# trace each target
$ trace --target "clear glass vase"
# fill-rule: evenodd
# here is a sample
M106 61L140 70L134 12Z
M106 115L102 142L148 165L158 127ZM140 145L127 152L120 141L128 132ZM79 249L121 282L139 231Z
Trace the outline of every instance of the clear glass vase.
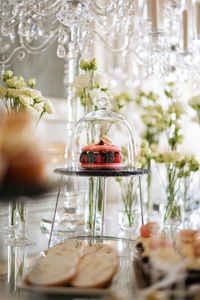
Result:
M138 234L137 230L139 226L139 210L138 203L139 193L138 178L136 177L132 177L128 178L117 178L118 183L119 181L120 187L119 209L118 216L118 220L120 227L121 231L125 234L129 234L133 237L134 237Z
M16 296L19 295L20 297L20 290L18 286L25 274L27 270L26 266L27 254L25 248L21 247L18 247L8 246L8 282L10 293Z
M170 228L174 230L180 228L180 227L183 223L184 210L183 207L183 202L181 198L179 198L179 194L175 195L172 193L168 192L166 195L166 200L167 200L163 207L163 219L164 227L166 228Z
M9 202L8 213L8 226L7 226L2 229L2 233L8 238L10 239L14 239L15 237L16 221L16 201L11 201Z
M85 213L85 229L86 233L95 235L96 236L101 235L104 231L104 218L105 204L106 198L105 200L106 190L106 178L102 177L90 177L88 180L87 194L86 198Z
M15 221L15 226L12 232L13 233L9 233L7 241L7 244L13 246L23 246L34 245L36 242L31 239L28 238L27 229L27 209L28 211L26 199L23 198L19 198L19 199L13 202L12 209L10 209L9 214L10 212L9 218L12 222Z

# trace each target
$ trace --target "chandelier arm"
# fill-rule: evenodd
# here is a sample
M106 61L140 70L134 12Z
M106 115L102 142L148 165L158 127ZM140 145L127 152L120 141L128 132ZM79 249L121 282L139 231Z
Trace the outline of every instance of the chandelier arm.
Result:
M41 12L36 9L35 8L34 13L38 15L43 17L47 17L52 15L58 12L59 8L62 6L62 2L61 0L57 0L56 2L49 7L48 6L45 10L45 12Z
M103 16L107 16L114 12L119 3L119 0L118 0L112 5L111 9L107 10L104 10L99 7L96 3L96 1L91 1L88 6L91 10L93 12L98 15Z
M22 47L26 49L28 53L33 54L38 54L43 52L47 50L53 43L58 37L59 28L58 28L54 31L53 31L43 43L37 47L34 47L29 44L26 40L25 37L20 37L20 42L22 46Z
M24 61L28 56L28 53L26 49L22 46L15 48L12 52L9 57L4 60L0 60L0 65L8 67L12 65L14 61L18 58L20 61Z
M126 36L125 39L124 43L122 47L118 49L111 47L107 42L101 35L100 33L95 30L94 31L94 32L101 40L104 44L109 50L110 51L114 53L122 53L128 49L130 45L130 36Z

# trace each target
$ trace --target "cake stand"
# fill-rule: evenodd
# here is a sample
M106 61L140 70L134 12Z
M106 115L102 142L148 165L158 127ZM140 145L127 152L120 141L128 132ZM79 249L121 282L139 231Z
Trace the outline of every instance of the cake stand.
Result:
M144 223L143 210L142 188L141 183L141 179L142 175L150 174L150 170L144 169L129 168L111 169L83 169L79 167L77 168L59 168L54 170L54 173L61 175L56 201L51 228L48 245L49 247L51 243L57 209L60 196L61 188L62 188L63 176L78 176L90 178L92 177L101 178L102 185L103 201L102 206L101 227L101 231L99 236L103 238L104 236L104 219L105 213L106 191L106 185L108 177L123 177L138 176L139 180L139 188L141 216L141 220L142 224ZM98 201L100 196L98 192L96 195L94 211L93 225L93 229L92 236L95 237L97 236L97 230L96 232L97 224L97 211Z

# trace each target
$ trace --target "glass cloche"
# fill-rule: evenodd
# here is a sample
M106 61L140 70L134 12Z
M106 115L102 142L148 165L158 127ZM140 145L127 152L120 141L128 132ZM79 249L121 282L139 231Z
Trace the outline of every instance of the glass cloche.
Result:
M136 159L136 148L134 136L131 128L128 122L119 114L109 111L110 107L109 99L105 97L97 100L97 104L98 110L89 113L79 120L74 135L73 158L73 166L76 168L80 167L86 169L110 169L133 168L137 168Z

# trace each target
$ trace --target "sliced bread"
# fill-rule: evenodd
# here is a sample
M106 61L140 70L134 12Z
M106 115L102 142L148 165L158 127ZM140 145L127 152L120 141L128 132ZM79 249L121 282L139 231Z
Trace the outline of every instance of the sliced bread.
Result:
M57 249L56 251L48 252L46 256L40 257L31 269L26 276L25 281L26 283L31 285L46 286L61 286L70 283L75 276L77 272L77 268L80 258L80 254L78 250L69 248L64 251Z
M83 255L81 259L78 267L78 271L74 279L72 280L71 285L76 287L89 288L102 288L108 286L111 282L114 276L117 271L119 262L118 257L116 250L106 245L101 244L97 244L88 247L83 251Z
M48 249L46 253L46 254L49 253L54 253L55 251L59 251L64 252L68 249L75 249L81 252L82 251L85 249L85 245L84 241L81 240L69 239L70 240L66 240L60 243L56 244L51 248Z

